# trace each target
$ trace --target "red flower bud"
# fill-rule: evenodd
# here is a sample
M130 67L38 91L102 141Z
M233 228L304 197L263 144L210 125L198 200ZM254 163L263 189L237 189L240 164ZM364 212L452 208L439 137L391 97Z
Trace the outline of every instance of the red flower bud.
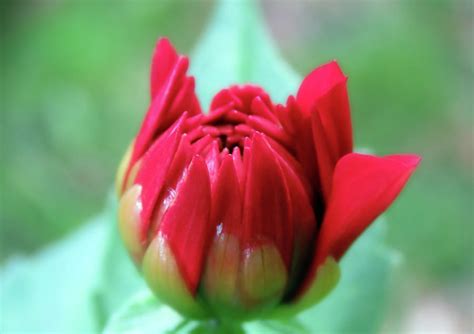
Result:
M194 89L194 79L187 75L188 59L176 53L167 39L158 42L153 58L151 73L151 103L140 130L119 169L116 188L121 196L119 218L122 238L133 259L140 266L149 285L160 298L187 316L199 318L208 316L248 318L279 307L284 309L299 304L306 306L325 295L338 279L337 263L353 242L377 216L383 212L397 196L421 159L413 155L400 155L381 157L352 153L352 134L346 78L336 62L331 62L316 69L304 79L295 98L290 96L285 105L275 105L262 88L252 85L233 86L219 92L214 98L207 114L202 113Z

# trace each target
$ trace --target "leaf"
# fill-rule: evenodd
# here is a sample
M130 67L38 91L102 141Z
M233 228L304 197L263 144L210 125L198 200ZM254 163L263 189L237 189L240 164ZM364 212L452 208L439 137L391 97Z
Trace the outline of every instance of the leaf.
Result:
M260 85L266 90L275 101L281 103L290 95L296 93L300 81L298 76L282 58L273 44L265 27L261 11L255 0L249 0L231 1L222 0L219 1L211 20L191 59L191 71L196 77L197 93L204 107L209 106L211 99L217 92L226 87L233 84L252 83Z
M213 334L224 334L243 333L239 325L223 326L212 320L202 322L185 319L179 314L171 308L166 305L160 304L150 290L147 289L138 293L112 316L109 322L104 330L104 334L121 333L123 334L139 332L143 334L167 333L170 334L182 334L189 333L196 334L200 333Z
M114 308L125 301L138 287L142 287L143 283L121 246L115 226L116 204L115 198L111 198L104 212L67 238L47 248L31 258L17 257L10 260L0 271L2 311L1 330L5 332L18 331L39 331L78 332L100 330Z
M93 305L91 301L93 290L97 283L97 278L101 256L104 250L104 242L107 231L107 225L104 216L99 216L69 237L47 248L31 258L17 257L9 260L0 273L1 288L0 293L0 299L2 303L2 313L1 332L53 331L62 332L97 330Z
M143 334L148 333L176 333L188 326L188 322L172 309L165 305L159 303L154 295L147 289L136 294L111 317L104 330L104 333L134 333L138 331Z
M115 220L117 209L117 202L113 194L109 200L109 204L106 211L108 216L107 222L108 228L107 238L105 241L105 248L98 275L98 283L94 291L93 299L95 303L99 328L103 328L106 322L112 313L116 311L118 305L120 305L130 297L138 290L146 286L138 271L134 266L122 243Z

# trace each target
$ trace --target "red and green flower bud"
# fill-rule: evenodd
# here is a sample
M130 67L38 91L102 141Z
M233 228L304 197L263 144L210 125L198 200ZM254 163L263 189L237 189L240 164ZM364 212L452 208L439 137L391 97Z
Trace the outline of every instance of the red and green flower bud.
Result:
M345 77L335 61L316 69L303 80L296 97L289 97L286 105L275 105L263 89L253 85L233 86L223 90L214 97L208 113L203 113L194 92L194 79L186 75L188 58L177 54L169 42L164 39L157 44L151 69L151 103L140 130L123 160L117 175L117 191L120 197L119 226L125 246L142 272L147 283L159 298L186 316L196 318L213 317L241 319L278 314L290 315L322 299L335 285L339 276L337 263L352 243L379 214L385 210L396 197L419 162L419 158L412 155L378 157L352 153L352 133Z

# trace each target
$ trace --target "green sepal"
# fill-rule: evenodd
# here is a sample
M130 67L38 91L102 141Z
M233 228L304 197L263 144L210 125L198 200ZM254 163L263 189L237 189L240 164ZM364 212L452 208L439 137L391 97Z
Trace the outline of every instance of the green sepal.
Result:
M336 286L340 278L340 268L337 262L331 257L330 257L318 268L316 276L307 291L295 302L281 305L273 312L269 314L269 318L287 319L310 307L314 306L331 292Z
M206 310L196 297L189 290L185 283L173 254L165 238L158 234L148 247L144 257L142 265L143 275L146 281L155 294L164 302L170 305L185 316L195 319L204 319L209 317Z

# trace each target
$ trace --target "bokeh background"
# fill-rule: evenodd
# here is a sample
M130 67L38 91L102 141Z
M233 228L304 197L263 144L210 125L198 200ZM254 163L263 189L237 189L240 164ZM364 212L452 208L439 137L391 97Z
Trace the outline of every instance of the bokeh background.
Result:
M395 281L382 331L397 328L412 332L438 330L452 333L473 330L474 262L473 92L474 48L473 2L469 0L438 1L414 0L365 1L360 0L318 1L262 1L270 32L286 60L303 76L317 65L336 58L348 75L356 144L380 154L399 152L420 153L425 160L400 198L387 213L389 224L388 241L403 257L402 267ZM158 36L168 36L182 53L191 53L211 13L213 1L131 1L92 0L62 1L44 0L2 2L0 11L1 101L1 207L0 262L17 253L30 254L71 232L101 209L113 181L115 169L126 147L137 129L148 104L148 72L151 53ZM224 46L216 44L216 52Z

